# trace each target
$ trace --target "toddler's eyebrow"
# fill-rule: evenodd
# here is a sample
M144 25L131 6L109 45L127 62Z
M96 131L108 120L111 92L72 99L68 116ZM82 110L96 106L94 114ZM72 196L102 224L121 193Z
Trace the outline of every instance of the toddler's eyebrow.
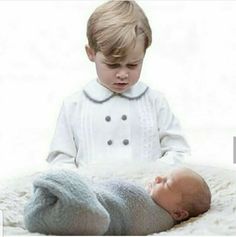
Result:
M143 60L143 58L139 59L129 62L131 63L129 64L137 63Z
M140 59L139 59L132 61L131 61L126 64L135 64L140 62L144 59L142 58ZM121 64L119 62L115 63L109 62L109 60L105 59L103 59L103 62L107 64L111 64L116 65Z

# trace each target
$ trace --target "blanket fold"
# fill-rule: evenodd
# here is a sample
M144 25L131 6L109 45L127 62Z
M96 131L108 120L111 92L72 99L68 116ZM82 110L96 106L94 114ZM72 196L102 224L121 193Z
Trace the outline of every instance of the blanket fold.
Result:
M26 228L31 232L37 232L45 234L62 235L145 235L166 230L173 226L174 222L169 213L154 203L150 196L142 187L122 180L110 180L107 182L102 182L92 183L80 176L77 172L70 170L50 170L37 177L33 183L33 193L24 210L24 219Z
M89 184L84 181L77 173L67 170L61 170L60 172L56 171L51 171L40 176L33 182L34 188L32 197L28 204L25 206L24 213L25 213L24 218L26 228L32 232L37 232L46 234L63 235L103 235L107 230L110 222L110 218L108 213L104 207L98 201L93 191L89 188Z

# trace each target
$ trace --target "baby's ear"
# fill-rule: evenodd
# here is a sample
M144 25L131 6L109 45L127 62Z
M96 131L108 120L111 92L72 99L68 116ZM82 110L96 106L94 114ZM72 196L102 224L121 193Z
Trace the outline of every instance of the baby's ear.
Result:
M189 215L188 211L185 210L181 208L177 208L177 209L171 212L171 216L177 221L181 221L187 219Z
M85 48L87 55L90 61L94 62L96 54L94 50L90 47L87 45L86 44Z

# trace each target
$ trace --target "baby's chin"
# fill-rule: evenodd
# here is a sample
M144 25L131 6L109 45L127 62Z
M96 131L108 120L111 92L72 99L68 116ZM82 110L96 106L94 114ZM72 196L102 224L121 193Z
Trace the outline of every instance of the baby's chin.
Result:
M154 199L154 196L150 194L150 196L154 203L158 205L159 206L161 206L159 202L158 203L158 199L157 201L155 197Z

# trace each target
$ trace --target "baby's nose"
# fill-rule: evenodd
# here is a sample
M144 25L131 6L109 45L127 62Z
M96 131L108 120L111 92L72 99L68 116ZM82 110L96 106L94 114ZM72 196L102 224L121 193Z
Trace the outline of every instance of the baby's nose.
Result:
M161 183L163 179L161 176L157 176L155 179L156 184L157 183Z

